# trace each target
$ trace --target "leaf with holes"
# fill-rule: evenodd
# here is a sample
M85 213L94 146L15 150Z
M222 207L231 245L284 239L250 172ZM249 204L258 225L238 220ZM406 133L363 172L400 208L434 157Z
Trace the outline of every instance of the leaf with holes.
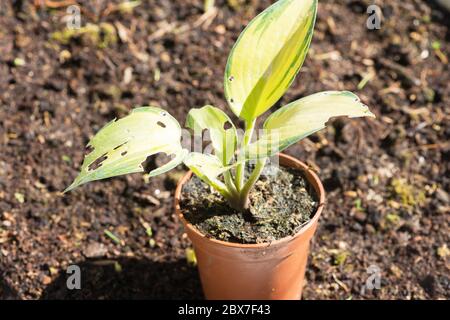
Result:
M223 165L226 166L232 159L236 148L237 140L237 134L235 126L227 115L221 110L215 107L209 105L196 109L191 109L187 117L186 124L187 127L193 130L196 135L201 134L205 129L209 130L213 147L216 155Z
M376 117L370 111L368 107L362 103L356 95L350 92L344 91L325 91L308 96L293 102L281 108L268 117L264 124L264 131L261 137L255 142L249 145L246 151L246 156L251 159L259 157L263 158L280 152L294 143L324 128L327 121L332 117L347 116L351 118L360 117Z
M133 110L131 114L119 120L113 120L99 131L91 140L87 147L93 150L85 158L80 173L73 183L65 191L69 191L87 182L130 173L143 172L144 170L142 163L150 156L161 152L171 156L171 160L162 166L151 171L149 175L154 176L170 170L182 162L188 152L181 147L181 129L178 122L164 110L153 107L141 107Z
M307 53L312 37L317 8L317 0L280 0L253 19L240 36L230 54L225 72L225 93L228 103L235 114L246 121L251 121L269 109L287 90L302 65Z

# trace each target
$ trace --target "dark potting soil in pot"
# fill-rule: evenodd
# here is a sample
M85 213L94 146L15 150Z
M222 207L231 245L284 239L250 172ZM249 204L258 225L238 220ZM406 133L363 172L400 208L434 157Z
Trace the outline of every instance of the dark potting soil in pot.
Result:
M274 241L297 233L303 225L311 219L318 206L318 198L313 188L306 179L301 171L280 167L270 167L271 174L263 174L250 193L250 205L248 210L240 212L230 207L222 196L194 175L183 187L181 198L181 208L186 220L193 224L198 230L210 237L224 241L242 243L258 243Z

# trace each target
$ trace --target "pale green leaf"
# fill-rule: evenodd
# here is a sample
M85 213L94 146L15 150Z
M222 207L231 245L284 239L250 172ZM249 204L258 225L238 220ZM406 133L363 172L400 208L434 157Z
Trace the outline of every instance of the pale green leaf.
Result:
M291 84L303 63L311 41L317 10L317 0L280 0L253 19L240 36L230 54L225 72L225 93L228 103L235 114L246 121L250 121L268 110L284 94Z
M186 126L194 130L194 134L202 134L203 130L207 129L209 130L213 148L217 157L225 167L228 163L229 164L234 154L237 142L237 134L235 126L227 115L221 110L215 107L209 105L198 109L191 109L187 117Z
M228 166L224 167L221 162L218 158L212 155L199 153L197 152L192 152L187 155L184 160L184 164L195 174L202 180L206 183L210 185L218 184L221 185L223 184L216 178L220 175L231 168L233 166Z
M281 108L275 112L265 121L263 134L257 141L249 145L246 151L246 156L249 158L264 157L273 155L283 150L294 143L324 128L327 122L330 118L342 116L347 116L351 118L360 117L376 117L370 111L368 107L362 103L356 95L350 92L344 91L325 91L308 96L293 102Z
M91 140L87 147L93 149L85 158L80 173L73 183L65 191L69 191L85 183L92 181L130 173L143 172L144 170L142 163L150 156L161 152L173 158L162 166L151 171L148 175L152 176L166 172L182 162L188 151L181 147L181 129L177 120L163 110L155 107L141 107L133 110L131 114L119 120L113 120L99 131Z

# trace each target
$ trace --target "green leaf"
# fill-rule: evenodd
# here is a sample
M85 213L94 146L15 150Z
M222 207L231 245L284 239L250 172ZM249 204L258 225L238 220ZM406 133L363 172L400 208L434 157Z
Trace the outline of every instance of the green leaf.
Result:
M143 172L144 170L142 163L146 160L148 156L162 152L173 157L168 163L150 172L148 176L154 176L166 172L181 163L187 154L187 150L183 149L181 145L181 129L177 120L163 110L155 107L141 107L133 110L131 114L119 120L113 120L99 131L91 140L87 147L93 149L85 158L80 173L73 183L64 191L67 192L85 183L92 181L130 173Z
M196 135L201 134L205 129L209 129L213 148L215 149L215 154L224 166L230 163L235 151L237 143L237 134L235 126L227 115L221 110L215 107L209 105L198 109L191 109L187 117L186 124L187 127L193 130Z
M291 84L303 63L311 41L317 10L317 0L280 0L253 19L239 37L230 54L225 72L225 93L228 103L235 114L246 121L251 121L273 106L286 91Z
M327 121L332 117L347 116L351 118L358 117L376 117L370 111L368 107L362 103L356 95L350 92L344 91L325 91L308 96L293 102L281 108L275 112L265 121L263 134L257 141L249 145L246 151L246 157L251 159L259 157L263 157L271 156L283 150L294 143L324 128Z
M224 167L221 162L218 158L212 155L204 154L196 152L193 152L188 154L184 160L184 164L195 174L203 181L208 184L219 190L226 189L225 185L221 181L216 178L226 171L231 169L234 166L228 166Z

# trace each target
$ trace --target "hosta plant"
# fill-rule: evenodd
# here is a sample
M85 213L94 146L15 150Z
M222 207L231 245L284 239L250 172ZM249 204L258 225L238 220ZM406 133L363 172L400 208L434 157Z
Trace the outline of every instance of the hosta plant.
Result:
M330 118L339 116L358 117L375 117L354 93L343 91L326 91L310 95L283 106L269 116L263 125L257 139L253 139L257 119L277 102L291 85L304 61L312 38L317 8L317 0L280 0L265 10L249 23L238 39L229 56L224 77L224 89L227 102L231 110L244 124L244 134L240 136L230 117L220 109L210 105L190 110L185 125L196 135L202 135L205 129L209 131L213 152L208 154L182 147L182 130L177 120L164 110L152 106L135 108L129 115L119 120L114 120L101 129L89 142L88 147L92 150L85 158L79 175L66 191L71 190L87 182L130 173L143 172L146 158L162 152L171 157L169 162L149 172L148 176L155 176L166 172L183 163L192 170L194 174L221 194L234 209L242 210L248 206L249 193L260 176L268 158L282 151L291 145L325 127L326 123ZM255 164L251 167L246 165L250 160ZM245 170L252 171L245 175Z

